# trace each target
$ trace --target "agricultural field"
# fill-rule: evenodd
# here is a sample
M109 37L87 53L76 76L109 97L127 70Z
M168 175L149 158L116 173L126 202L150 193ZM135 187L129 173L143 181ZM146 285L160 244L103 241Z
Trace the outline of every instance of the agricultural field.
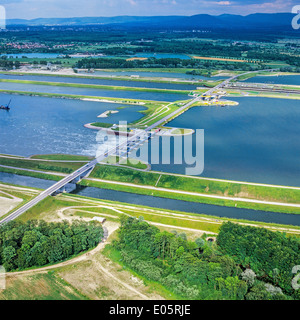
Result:
M119 12L115 1L101 6L104 16L108 7L111 11L107 16L96 17L98 5L93 6L93 17L74 18L77 5L69 9L68 18L11 18L11 8L20 5L22 1L8 5L8 18L5 28L0 28L0 300L90 300L123 301L154 300L162 303L166 300L182 301L182 305L191 301L218 300L299 300L300 294L295 285L300 245L300 196L298 151L299 147L300 53L299 35L292 28L290 13L252 13L257 4L245 5L248 9L239 14L239 4L217 2L212 9L219 15L199 14L203 4L185 3L186 10L194 6L197 14L189 17L175 10L181 3L155 3L166 8L152 17L154 4L148 7L145 16L133 16L125 7L119 16L111 17L111 12ZM5 270L5 289L1 289L1 273ZM80 10L83 16L90 7L88 1ZM129 3L136 10L141 8L140 2ZM167 6L172 6L172 16L166 16ZM30 3L30 15L39 14Z

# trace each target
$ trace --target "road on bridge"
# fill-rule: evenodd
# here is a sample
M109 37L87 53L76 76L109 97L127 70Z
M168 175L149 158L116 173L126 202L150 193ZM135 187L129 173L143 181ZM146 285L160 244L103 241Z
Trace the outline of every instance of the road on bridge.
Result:
M46 190L45 190L33 199L28 202L0 221L0 224L6 223L15 219L24 213L28 210L36 205L47 197L52 195L61 189L66 185L81 177L85 176L87 172L90 172L96 165L107 157L115 154L124 147L127 148L128 143L136 141L141 134L142 129L140 131L122 143L113 147L107 151L77 170L61 180ZM202 96L204 95L208 96L213 94L213 92L226 86L232 81L241 76L246 74L253 73L253 71L252 71L234 76L222 82L216 86L210 89L206 92L201 96L198 96L175 111L159 120L152 125L146 128L143 132L151 132L151 130L167 122L171 119L175 117L180 114L196 102L202 99ZM271 72L276 69L269 69L260 71L267 71ZM152 132L151 137L156 134Z

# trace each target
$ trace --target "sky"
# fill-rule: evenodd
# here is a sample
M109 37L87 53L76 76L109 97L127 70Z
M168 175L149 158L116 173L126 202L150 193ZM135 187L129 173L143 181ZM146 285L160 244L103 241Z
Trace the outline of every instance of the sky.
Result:
M272 13L273 12L291 12L293 6L300 4L300 0L79 0L0 0L0 5L5 7L7 19L18 18L27 19L61 17L89 17L102 16L106 17L122 15L147 16L160 15L190 15L206 13L207 14L217 15L225 13L238 14L245 15L258 12Z

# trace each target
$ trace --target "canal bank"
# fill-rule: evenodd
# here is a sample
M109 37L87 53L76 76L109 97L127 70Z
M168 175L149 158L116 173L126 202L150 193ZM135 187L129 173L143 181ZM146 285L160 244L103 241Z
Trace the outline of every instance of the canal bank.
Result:
M173 210L190 213L200 214L233 219L238 219L252 221L256 221L268 223L274 223L278 224L300 226L300 220L298 215L280 213L276 212L268 212L264 211L229 207L225 207L180 200L162 198L160 197L130 193L126 192L90 187L78 186L76 190L72 193L84 196L99 199L115 201L164 209ZM46 189L55 183L51 180L45 180L43 179L0 172L0 181L11 184L37 188Z

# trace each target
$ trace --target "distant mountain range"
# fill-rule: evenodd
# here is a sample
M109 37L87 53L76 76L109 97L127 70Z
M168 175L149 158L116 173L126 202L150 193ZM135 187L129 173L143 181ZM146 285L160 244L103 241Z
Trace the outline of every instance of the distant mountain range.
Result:
M287 13L272 13L268 14L264 13L258 13L245 16L226 14L215 16L206 14L202 14L191 16L155 16L151 17L139 16L127 16L105 17L59 18L42 18L30 20L20 19L8 19L7 25L43 26L76 26L99 25L117 27L138 27L161 28L196 29L203 28L218 28L233 29L240 28L244 29L287 28L287 27L291 29L291 21L295 14Z

